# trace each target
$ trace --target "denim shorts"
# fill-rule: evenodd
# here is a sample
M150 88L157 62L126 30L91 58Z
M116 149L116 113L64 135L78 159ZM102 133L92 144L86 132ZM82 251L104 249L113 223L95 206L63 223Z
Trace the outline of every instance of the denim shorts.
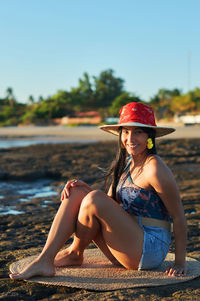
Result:
M142 228L144 232L144 234L143 251L138 270L145 270L157 268L160 264L161 265L165 258L169 250L169 248L171 241L171 232L159 227L145 226L141 224L141 220L139 218L139 223Z

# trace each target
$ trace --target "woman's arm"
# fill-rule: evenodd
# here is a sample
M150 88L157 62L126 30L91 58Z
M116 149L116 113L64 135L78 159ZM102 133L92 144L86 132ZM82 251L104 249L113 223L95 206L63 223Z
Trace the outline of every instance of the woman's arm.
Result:
M161 198L167 209L173 221L173 228L175 240L175 262L173 266L167 269L166 273L169 275L181 275L186 273L186 269L185 258L186 254L187 234L187 224L182 203L180 197L178 188L176 182L172 173L170 170L158 156L157 156L150 160L149 165L145 174L145 178L147 176L149 180L149 183L155 190Z

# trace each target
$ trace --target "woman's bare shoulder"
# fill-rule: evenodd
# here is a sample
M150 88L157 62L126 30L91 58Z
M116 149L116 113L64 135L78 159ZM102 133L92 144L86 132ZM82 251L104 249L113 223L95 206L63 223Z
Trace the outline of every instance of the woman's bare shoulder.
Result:
M150 166L153 167L155 165L162 164L160 165L165 165L165 164L159 155L155 154L151 155L149 155L146 160L145 165L145 166L150 167Z
M170 171L169 167L167 166L161 158L160 156L156 155L151 155L147 158L145 166L145 173L149 175L147 176L152 176L159 173L169 173Z

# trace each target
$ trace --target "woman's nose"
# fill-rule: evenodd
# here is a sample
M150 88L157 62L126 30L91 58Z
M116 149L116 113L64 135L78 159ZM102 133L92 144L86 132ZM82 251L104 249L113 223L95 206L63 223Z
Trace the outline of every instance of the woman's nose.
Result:
M135 141L135 137L134 132L130 131L128 137L128 142L134 142Z

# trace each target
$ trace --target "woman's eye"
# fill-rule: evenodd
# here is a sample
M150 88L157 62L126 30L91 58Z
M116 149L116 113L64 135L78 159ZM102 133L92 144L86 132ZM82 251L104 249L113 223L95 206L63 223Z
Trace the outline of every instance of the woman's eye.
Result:
M140 134L144 132L142 130L138 130L134 132L137 134Z

